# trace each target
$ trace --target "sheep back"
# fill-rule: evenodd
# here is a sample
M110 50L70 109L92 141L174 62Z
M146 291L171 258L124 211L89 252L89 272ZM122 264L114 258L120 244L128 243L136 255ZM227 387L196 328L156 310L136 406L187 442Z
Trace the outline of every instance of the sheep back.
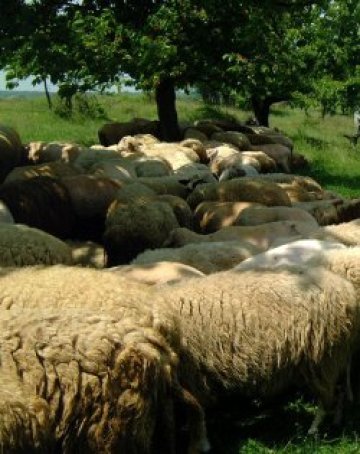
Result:
M250 202L259 203L268 206L291 206L291 201L284 190L274 183L264 180L260 180L255 177L244 177L222 182L217 184L198 185L187 200L191 208L193 209L203 201L236 202Z
M16 266L20 267L41 264L49 265L62 264L70 265L72 262L72 256L70 248L60 240L40 230L19 224L10 224L0 223L0 266L7 267Z
M204 405L209 405L225 395L246 395L252 397L270 397L285 391L289 385L301 382L310 386L326 407L333 403L334 389L340 373L344 371L357 337L359 318L359 307L353 285L341 277L321 267L307 272L302 269L294 270L237 273L229 271L174 285L169 289L163 289L162 296L179 312L183 335L183 347L179 362L181 379Z
M154 200L148 203L131 203L128 205L117 205L110 212L106 221L107 226L103 238L103 242L106 254L106 260L107 266L114 266L128 263L138 254L146 249L160 247L173 229L179 226L179 225L173 210L167 202Z
M15 166L20 165L22 158L22 145L21 140L16 130L6 125L0 124L0 183L2 183L7 175Z
M173 452L175 441L171 436L174 432L174 417L170 409L180 393L174 372L176 365L176 355L163 337L154 327L154 322L151 316L139 319L96 311L39 309L35 311L8 311L2 314L0 325L1 362L0 369L0 446L4 451L17 453L38 452L138 453Z
M3 184L0 188L0 198L8 207L16 223L25 224L29 226L37 228L57 237L62 238L70 238L74 229L75 215L72 206L71 200L66 188L60 181L49 177L37 177L26 180L18 180Z

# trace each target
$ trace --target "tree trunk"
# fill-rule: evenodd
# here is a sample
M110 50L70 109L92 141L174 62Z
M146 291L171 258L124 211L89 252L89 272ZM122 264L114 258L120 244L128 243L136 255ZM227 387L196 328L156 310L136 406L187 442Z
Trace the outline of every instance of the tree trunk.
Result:
M170 142L181 140L176 107L176 95L174 81L170 78L162 79L156 89L156 99L158 116L160 123L162 140Z
M51 97L48 90L47 81L45 76L43 79L45 93L49 109L51 110L52 108L52 102Z
M261 99L254 96L253 96L251 100L254 113L257 120L260 125L268 127L269 126L269 122L270 106L272 103L269 98Z

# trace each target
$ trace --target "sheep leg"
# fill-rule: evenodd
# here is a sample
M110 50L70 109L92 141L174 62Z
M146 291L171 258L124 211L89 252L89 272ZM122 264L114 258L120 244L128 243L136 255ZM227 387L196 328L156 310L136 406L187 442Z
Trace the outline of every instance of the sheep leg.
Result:
M317 434L318 434L319 425L321 424L325 417L327 412L325 410L322 404L321 403L318 407L318 408L313 421L308 431L308 435L313 436Z
M211 450L211 446L208 440L207 435L205 420L205 416L202 407L194 396L188 391L182 388L180 388L179 392L181 401L184 402L189 411L190 438L189 443L188 454L195 454L199 452L207 452Z
M354 401L354 396L351 383L351 362L352 359L351 356L347 364L346 373L346 392L347 400L351 403L355 402Z

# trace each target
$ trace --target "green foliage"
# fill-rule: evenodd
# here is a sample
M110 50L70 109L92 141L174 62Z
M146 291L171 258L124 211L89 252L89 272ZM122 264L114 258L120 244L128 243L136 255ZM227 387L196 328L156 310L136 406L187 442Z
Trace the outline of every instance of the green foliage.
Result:
M80 93L74 94L74 98L70 105L66 101L65 97L58 96L54 108L54 113L60 117L66 119L77 117L85 119L87 118L107 120L108 118L105 111L104 107L100 104L96 96L88 94Z

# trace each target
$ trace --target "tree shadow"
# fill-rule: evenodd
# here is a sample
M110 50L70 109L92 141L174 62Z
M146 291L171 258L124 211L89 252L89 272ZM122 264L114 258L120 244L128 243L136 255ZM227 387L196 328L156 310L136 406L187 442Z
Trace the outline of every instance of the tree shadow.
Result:
M316 168L311 168L303 171L299 170L298 173L301 175L308 176L313 178L317 181L324 187L341 187L345 187L354 191L359 191L359 198L360 196L360 176L354 176L341 174L333 174L326 171L322 168L321 171L316 170Z

